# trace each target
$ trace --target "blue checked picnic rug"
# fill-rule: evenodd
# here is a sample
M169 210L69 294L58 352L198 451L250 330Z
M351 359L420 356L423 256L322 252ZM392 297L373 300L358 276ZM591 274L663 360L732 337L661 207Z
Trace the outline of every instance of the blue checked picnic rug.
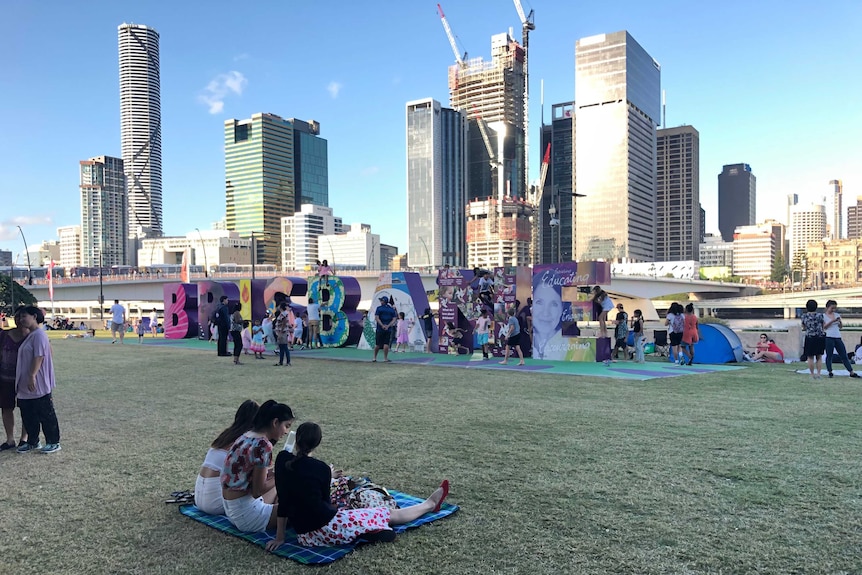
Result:
M324 564L333 562L354 550L360 544L356 543L348 545L320 547L304 547L298 544L295 533L289 527L286 531L285 543L273 554L283 557L292 559L303 564ZM178 508L182 514L213 528L246 540L263 548L268 541L274 539L274 531L254 533L243 533L234 528L226 516L216 516L203 513L193 505L183 505ZM448 516L454 513L460 508L456 505L445 502L437 513L428 513L410 523L393 527L395 533L401 533L407 530ZM398 503L401 508L419 503L424 499L393 490L388 490Z

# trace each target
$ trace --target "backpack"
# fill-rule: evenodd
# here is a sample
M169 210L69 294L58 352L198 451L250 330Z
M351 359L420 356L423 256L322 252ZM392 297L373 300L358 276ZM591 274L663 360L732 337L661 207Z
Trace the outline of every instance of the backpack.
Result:
M684 330L684 316L681 314L674 314L671 324L672 330L675 333L682 333Z

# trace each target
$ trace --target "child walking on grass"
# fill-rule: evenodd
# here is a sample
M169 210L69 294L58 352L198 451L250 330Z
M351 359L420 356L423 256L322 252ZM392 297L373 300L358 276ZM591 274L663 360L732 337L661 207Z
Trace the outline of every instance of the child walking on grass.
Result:
M137 322L136 331L136 332L138 336L139 343L143 343L143 339L145 331L144 330L144 324L142 318L139 318Z

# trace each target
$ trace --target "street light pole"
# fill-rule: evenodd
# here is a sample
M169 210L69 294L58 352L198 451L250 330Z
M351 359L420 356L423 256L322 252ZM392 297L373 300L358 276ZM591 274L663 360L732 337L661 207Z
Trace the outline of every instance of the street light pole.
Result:
M256 258L255 241L255 233L253 230L251 233L251 279L255 281L255 262Z
M554 252L554 228L560 228L560 221L556 218L557 212L556 206L556 202L555 198L552 198L552 202L548 210L548 213L550 217L549 224L548 224L551 229L551 247L552 259ZM558 257L556 261L552 263L558 263Z
M206 249L201 232L199 228L195 228L198 233L202 248L205 262L205 267L204 274L205 272L205 278L209 277L208 276L208 265L207 258Z
M99 306L100 318L100 323L103 319L104 304L103 287L102 259L102 252L100 249L99 254L99 300L100 308Z

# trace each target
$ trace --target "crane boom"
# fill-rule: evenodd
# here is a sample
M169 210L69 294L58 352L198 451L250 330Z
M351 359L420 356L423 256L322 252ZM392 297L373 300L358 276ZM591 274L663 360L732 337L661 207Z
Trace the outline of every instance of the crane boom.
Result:
M499 163L493 149L488 131L488 128L477 107L474 102L473 108L474 113L480 132L488 153L490 161L492 167L497 167Z
M465 63L458 49L456 41L440 4L438 2L437 6L441 21L450 44L457 62L460 67L464 67Z
M548 143L541 167L539 185L537 190L537 194L538 198L542 197L544 186L549 168L551 144ZM538 205L539 203L537 200L534 204Z

